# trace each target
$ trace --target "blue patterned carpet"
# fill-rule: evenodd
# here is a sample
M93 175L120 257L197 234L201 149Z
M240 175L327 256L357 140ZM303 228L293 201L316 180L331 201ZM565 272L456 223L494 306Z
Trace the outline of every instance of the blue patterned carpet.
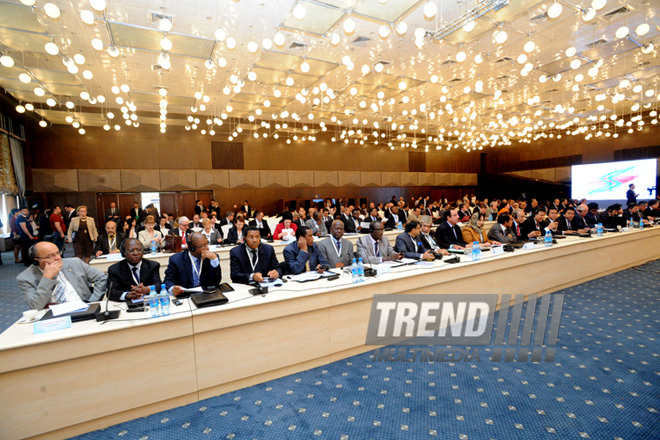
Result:
M433 439L578 439L583 438L621 440L660 438L660 283L660 259L639 268L627 270L561 291L566 295L555 363L495 363L485 359L478 363L396 363L374 362L370 352L321 367L83 435L79 439L291 439ZM482 355L493 347L481 347Z

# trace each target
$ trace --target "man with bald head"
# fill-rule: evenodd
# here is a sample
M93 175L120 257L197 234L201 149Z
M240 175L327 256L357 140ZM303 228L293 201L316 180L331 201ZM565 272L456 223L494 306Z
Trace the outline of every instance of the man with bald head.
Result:
M108 221L105 225L105 234L99 236L95 246L95 256L98 257L105 254L116 253L120 252L119 248L125 238L124 234L117 232L117 226L115 221Z
M165 272L165 278L164 282L168 291L175 296L187 295L184 289L198 287L206 288L213 287L217 287L221 282L221 270L218 255L210 251L206 236L198 232L194 232L188 236L188 249L174 255L169 259L168 266Z
M32 309L43 309L49 304L83 300L89 302L100 301L106 292L107 274L93 268L78 258L71 258L63 259L57 246L50 242L40 242L30 248L30 256L34 263L17 276L18 289L24 293L27 304ZM92 283L94 287L93 293L89 291Z
M319 250L329 264L331 268L339 268L347 266L350 266L353 256L353 245L349 240L343 239L344 231L345 233L344 224L341 220L333 220L330 231L331 237L326 238L318 243Z
M576 214L574 220L575 226L579 229L589 229L589 226L586 217L589 212L589 207L584 203L579 205L575 208Z

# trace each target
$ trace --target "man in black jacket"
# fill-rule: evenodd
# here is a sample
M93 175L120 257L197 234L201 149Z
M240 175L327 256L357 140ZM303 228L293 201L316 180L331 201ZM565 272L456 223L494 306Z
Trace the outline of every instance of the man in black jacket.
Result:
M112 265L108 268L108 286L112 286L109 292L109 299L114 301L135 300L149 294L150 290L150 286L156 286L156 291L160 292L161 287L160 268L160 263L143 258L143 246L141 242L134 238L129 238L122 243L121 252L125 259Z
M468 245L463 240L461 231L457 224L459 220L459 215L457 209L452 208L445 211L445 220L436 228L436 241L440 247L447 249L452 245L456 249L462 249Z

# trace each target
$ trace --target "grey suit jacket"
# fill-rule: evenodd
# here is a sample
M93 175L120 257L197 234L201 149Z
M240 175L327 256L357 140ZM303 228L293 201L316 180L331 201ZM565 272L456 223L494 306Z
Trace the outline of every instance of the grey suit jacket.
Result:
M498 223L493 225L488 232L487 237L492 241L496 241L502 243L507 243L517 241L516 235L510 228L506 228L506 236L502 231L502 226Z
M107 275L76 258L63 259L63 268L60 273L64 275L71 284L82 300L92 302L101 300L106 292L106 287ZM26 302L31 309L43 309L50 302L52 294L58 283L57 279L51 280L43 277L43 273L38 266L32 265L17 276L18 289L25 294ZM94 292L90 293L90 285L94 283Z
M340 262L344 264L344 266L351 266L353 255L353 244L348 240L342 238L341 243L341 250L339 258L337 255L336 248L334 242L334 238L330 237L320 241L318 244L319 249L332 268L336 267L336 263Z
M382 257L387 257L396 252L393 248L386 237L382 237L379 243L379 252L381 257L376 257L374 251L371 235L369 234L359 238L357 242L357 250L364 263L375 264L382 262Z
M309 219L305 221L305 226L310 227L308 228L312 229L314 236L318 232L319 232L323 235L327 235L328 231L324 222L321 222L321 225L317 225L315 221L313 219Z

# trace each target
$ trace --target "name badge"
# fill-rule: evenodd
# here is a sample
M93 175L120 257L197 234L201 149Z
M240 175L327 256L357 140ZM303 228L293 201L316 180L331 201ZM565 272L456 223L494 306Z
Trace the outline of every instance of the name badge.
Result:
M526 243L523 245L523 249L533 249L535 248L534 243Z
M493 246L491 249L491 251L492 255L496 255L503 254L504 252L503 247L501 246Z
M72 323L70 316L64 316L42 321L38 321L33 324L33 333L35 334L44 333L70 328Z

